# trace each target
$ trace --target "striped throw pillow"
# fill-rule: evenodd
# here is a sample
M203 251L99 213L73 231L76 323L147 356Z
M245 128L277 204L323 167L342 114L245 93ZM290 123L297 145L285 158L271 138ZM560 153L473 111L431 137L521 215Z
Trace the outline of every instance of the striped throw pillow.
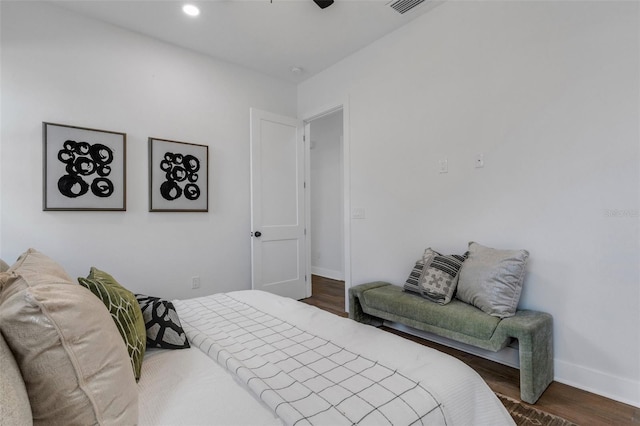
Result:
M428 247L422 257L416 263L404 285L404 290L410 292L419 294L425 298L439 304L446 304L450 302L455 292L458 281L459 272L463 262L467 258L468 253L461 255L444 255Z
M443 255L429 248L425 252L423 256L425 260L425 267L421 276L419 284L422 296L434 302L441 304L446 304L450 302L455 292L458 281L460 268L467 257L468 253L461 255Z
M414 293L421 294L419 283L424 269L425 264L423 259L419 259L415 264L412 270L403 287L405 291Z

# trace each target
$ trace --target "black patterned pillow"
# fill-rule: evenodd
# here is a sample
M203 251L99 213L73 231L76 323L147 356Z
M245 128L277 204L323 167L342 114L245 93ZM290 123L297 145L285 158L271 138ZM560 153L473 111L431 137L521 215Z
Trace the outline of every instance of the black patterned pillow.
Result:
M443 255L427 247L423 256L424 267L421 274L418 285L422 296L434 302L441 304L446 304L450 302L456 289L458 281L460 269L464 261L468 257L468 252L463 255Z
M190 347L186 334L181 325L178 315L172 302L157 297L135 294L136 298L141 308L146 328L147 346L152 347L170 349L182 349Z
M403 287L404 291L420 294L422 293L419 284L423 271L425 263L424 264L424 259L419 259L415 264L412 270Z

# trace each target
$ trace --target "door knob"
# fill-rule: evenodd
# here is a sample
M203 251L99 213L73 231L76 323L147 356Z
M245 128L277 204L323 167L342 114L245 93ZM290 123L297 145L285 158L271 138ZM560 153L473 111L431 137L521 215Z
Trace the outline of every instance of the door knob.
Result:
M262 235L260 231L257 231L253 233L253 236L258 237L260 237Z

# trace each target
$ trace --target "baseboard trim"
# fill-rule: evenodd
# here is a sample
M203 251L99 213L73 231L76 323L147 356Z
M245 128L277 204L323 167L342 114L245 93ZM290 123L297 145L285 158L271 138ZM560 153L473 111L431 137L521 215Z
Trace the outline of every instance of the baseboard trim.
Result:
M555 381L602 396L617 401L640 408L640 381L612 375L607 373L556 359L555 362Z
M311 266L311 274L331 279L340 281L344 281L345 276L343 272L335 270L313 266Z

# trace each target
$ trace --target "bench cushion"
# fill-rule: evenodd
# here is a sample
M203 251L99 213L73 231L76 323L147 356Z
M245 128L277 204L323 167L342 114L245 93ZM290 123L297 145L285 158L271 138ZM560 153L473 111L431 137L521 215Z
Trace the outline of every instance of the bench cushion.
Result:
M447 305L440 305L429 301L417 295L405 292L399 286L387 285L362 292L365 305L371 308L398 316L397 322L401 322L406 318L425 323L444 329L456 331L465 335L485 340L490 340L501 319L488 315L482 311L461 301L454 299Z

